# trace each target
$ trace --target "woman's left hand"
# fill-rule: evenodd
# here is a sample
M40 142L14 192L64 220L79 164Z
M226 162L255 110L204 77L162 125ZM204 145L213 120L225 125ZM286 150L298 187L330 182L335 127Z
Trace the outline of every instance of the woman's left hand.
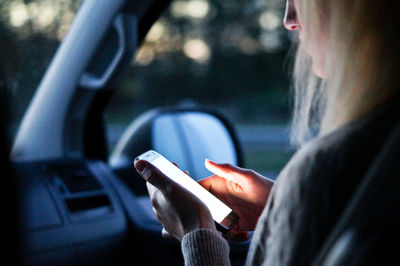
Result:
M147 182L147 187L153 207L153 212L164 228L168 233L180 241L184 235L196 229L204 228L217 231L213 219L209 210L196 196L163 174L156 168L146 161L140 160L135 163L135 167L138 172ZM163 237L168 235L163 231Z

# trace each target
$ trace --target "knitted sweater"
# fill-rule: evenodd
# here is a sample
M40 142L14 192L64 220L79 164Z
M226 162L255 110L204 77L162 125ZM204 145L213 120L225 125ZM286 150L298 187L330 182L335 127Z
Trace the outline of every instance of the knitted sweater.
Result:
M322 137L309 142L296 153L279 175L274 185L264 210L258 221L251 243L247 259L246 265L310 265L317 253L336 223L353 194L391 130L400 117L400 102L396 100L390 104L378 109L372 114L357 121L348 124ZM181 243L185 265L229 265L229 244L220 234L209 230L202 229L191 232L184 236Z

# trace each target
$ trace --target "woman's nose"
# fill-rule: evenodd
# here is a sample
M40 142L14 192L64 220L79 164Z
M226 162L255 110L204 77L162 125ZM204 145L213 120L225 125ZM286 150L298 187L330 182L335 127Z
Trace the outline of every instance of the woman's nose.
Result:
M299 30L300 26L297 17L297 13L294 5L293 0L287 0L286 5L286 7L284 19L284 25L287 30Z

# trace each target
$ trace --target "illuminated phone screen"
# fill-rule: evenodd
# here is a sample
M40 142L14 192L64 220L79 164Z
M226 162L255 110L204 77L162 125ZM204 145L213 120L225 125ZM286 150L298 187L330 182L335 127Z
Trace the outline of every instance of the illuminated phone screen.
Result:
M170 162L165 158L160 155L154 159L150 161L156 167L164 174L190 191L206 204L210 211L214 220L220 224L233 210L230 208L217 198L210 193L194 180Z

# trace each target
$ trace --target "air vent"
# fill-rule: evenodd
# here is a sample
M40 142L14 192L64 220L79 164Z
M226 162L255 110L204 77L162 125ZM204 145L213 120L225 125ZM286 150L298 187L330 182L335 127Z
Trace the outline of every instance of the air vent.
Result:
M68 162L66 163L54 163L45 165L44 169L51 173L53 182L63 194L70 193L77 193L95 191L102 190L103 188L101 184L98 180L92 173L85 163L79 162Z
M98 190L102 189L102 186L100 184L90 172L86 171L78 171L76 172L66 172L57 175L65 185L70 193L73 193L89 191Z
M66 203L67 207L71 213L75 213L82 212L95 209L104 208L108 208L111 204L107 196L105 195L99 195L95 196L80 198L76 198L66 199Z
M89 219L92 219L113 214L114 210L112 201L103 185L95 174L96 171L88 166L87 162L73 161L67 161L65 162L54 162L42 164L42 171L46 172L49 181L52 185L52 187L57 189L60 193L58 194L61 201L62 201L69 218L73 222L78 222Z

